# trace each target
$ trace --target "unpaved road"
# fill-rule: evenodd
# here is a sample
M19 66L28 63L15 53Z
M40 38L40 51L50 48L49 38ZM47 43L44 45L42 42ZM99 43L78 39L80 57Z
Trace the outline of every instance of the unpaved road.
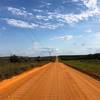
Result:
M50 63L34 71L34 69L30 72L28 72L24 74L18 76L17 78L9 80L8 82L1 83L0 88L0 100L100 100L100 81L98 81L80 72L65 65L57 61L54 63Z

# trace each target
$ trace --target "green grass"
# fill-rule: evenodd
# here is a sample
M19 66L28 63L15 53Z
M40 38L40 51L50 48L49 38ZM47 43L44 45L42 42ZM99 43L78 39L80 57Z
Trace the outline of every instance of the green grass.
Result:
M31 70L32 68L39 67L50 62L50 60L47 60L43 58L42 57L40 61L34 60L37 58L32 58L31 60L23 61L25 60L18 62L13 62L15 63L10 62L9 58L0 58L0 80L5 80L3 79L11 78L11 77L21 73L28 70Z
M62 61L66 64L68 64L73 66L84 71L93 73L97 75L100 75L100 60L94 60L96 59L92 60L94 59L90 60L70 60Z

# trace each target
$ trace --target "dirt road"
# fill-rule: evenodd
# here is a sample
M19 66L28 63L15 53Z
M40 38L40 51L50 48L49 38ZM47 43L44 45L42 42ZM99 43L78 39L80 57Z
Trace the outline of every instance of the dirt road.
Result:
M100 100L100 81L98 81L80 72L65 65L57 61L54 63L50 63L42 67L37 69L38 70L33 70L31 71L18 76L17 78L12 79L7 82L1 83L0 88L0 100Z

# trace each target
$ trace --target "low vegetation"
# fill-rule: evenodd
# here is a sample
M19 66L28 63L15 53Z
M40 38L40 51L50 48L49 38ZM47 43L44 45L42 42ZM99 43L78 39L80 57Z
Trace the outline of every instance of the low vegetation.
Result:
M91 55L84 55L70 56L61 56L59 57L62 62L75 68L87 73L92 73L90 74L96 75L100 77L100 54L93 54Z
M0 80L1 80L12 77L13 76L19 74L23 72L31 69L37 67L39 67L45 64L51 62L49 61L54 61L55 59L55 57L21 57L14 55L10 56L12 57L0 57Z

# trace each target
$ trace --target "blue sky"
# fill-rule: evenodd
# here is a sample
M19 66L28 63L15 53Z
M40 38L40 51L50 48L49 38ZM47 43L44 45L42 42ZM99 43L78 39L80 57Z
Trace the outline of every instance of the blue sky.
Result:
M100 1L98 0L0 0L0 56L4 56L12 54L20 55L25 56L39 56L39 55L43 56L47 55L50 53L52 54L50 55L61 54L71 55L76 54L83 54L96 53L100 52Z

